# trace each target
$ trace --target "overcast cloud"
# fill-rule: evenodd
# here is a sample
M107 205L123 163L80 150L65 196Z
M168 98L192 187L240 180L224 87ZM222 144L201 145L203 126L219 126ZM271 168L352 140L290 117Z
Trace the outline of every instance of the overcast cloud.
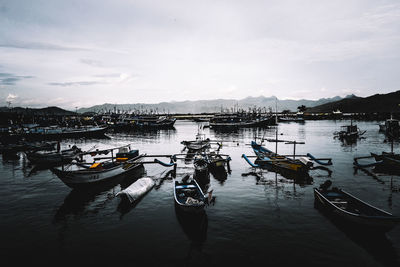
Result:
M325 1L318 0L302 1L208 1L172 0L164 1L90 0L46 1L0 0L0 105L6 105L6 101L11 101L12 105L35 106L57 105L69 109L105 103L155 103L163 101L174 101L225 98L241 99L249 96L274 95L282 99L316 99L324 97L343 96L353 93L362 96L399 90L400 49L400 1L363 0Z

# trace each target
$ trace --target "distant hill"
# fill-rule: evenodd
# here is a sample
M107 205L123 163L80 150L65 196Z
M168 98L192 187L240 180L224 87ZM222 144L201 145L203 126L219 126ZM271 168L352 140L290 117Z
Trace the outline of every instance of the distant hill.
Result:
M258 107L265 108L266 110L270 109L274 111L276 103L278 111L287 110L295 112L298 106L304 105L307 107L312 107L344 99L338 96L331 98L324 98L317 100L308 100L304 99L298 100L280 100L276 101L276 97L272 96L272 97L259 96L257 97L248 97L240 100L226 99L205 100L191 101L181 101L163 102L155 104L145 104L141 103L131 104L110 104L108 103L87 108L82 108L78 110L79 113L92 112L117 111L148 111L152 110L161 113L209 113L218 112L224 109L240 108L246 110L250 108Z
M307 112L331 112L335 110L340 110L341 112L352 113L373 113L377 112L382 113L389 113L393 112L398 113L400 112L400 91L390 93L386 94L376 94L365 98L361 97L357 97L353 95L344 99L337 101L324 104L312 107L307 109Z
M0 107L0 112L10 113L14 113L28 115L43 115L64 116L71 116L77 114L74 112L65 110L58 107L54 107L38 108L29 108L15 107L11 108L5 107Z

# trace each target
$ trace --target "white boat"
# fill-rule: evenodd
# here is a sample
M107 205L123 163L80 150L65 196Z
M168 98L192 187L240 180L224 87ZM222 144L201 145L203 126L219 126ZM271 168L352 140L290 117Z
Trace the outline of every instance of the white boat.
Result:
M153 188L154 184L155 184L152 178L146 177L144 177L139 179L128 187L122 190L115 195L120 197L128 199L130 203L132 203L140 198Z
M117 149L121 152L115 156L107 157L105 161L97 161L96 157L92 163L81 163L77 162L68 166L67 168L62 167L50 169L68 186L74 188L85 187L107 181L117 176L128 173L143 165L144 154L140 155L139 154L138 150L131 150L127 154L123 147L119 148L114 148L100 151L98 150L92 152L88 152L88 154L105 154L109 152L113 153L113 150Z

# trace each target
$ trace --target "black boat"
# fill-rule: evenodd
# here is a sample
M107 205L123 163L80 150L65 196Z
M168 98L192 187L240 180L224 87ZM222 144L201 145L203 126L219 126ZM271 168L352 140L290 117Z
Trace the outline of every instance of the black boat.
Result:
M317 208L322 208L350 224L359 228L364 228L378 232L387 232L394 228L400 221L400 217L396 217L390 213L373 206L361 200L347 192L341 189L335 188L329 189L325 186L321 185L320 188L314 188L314 193L315 203Z
M267 127L272 125L276 125L276 118L272 116L262 116L258 115L254 116L253 114L245 114L238 113L236 114L217 114L211 119L209 124L211 128L217 129L230 128L235 128L258 127Z
M400 136L400 121L396 119L394 119L391 115L391 118L386 120L384 124L380 124L379 127L380 127L380 131L385 133L389 138L395 138Z
M46 166L55 166L61 164L66 164L72 162L72 160L77 159L82 150L74 145L71 148L59 151L60 152L53 151L49 152L39 151L29 151L25 152L29 161L33 164L35 165Z

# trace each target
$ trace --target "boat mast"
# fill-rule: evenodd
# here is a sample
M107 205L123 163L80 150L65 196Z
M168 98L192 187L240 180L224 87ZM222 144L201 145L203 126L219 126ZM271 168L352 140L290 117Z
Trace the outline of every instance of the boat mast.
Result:
M278 143L278 126L277 111L277 96L275 100L276 112L275 116L276 130L276 145L275 152L277 155Z

